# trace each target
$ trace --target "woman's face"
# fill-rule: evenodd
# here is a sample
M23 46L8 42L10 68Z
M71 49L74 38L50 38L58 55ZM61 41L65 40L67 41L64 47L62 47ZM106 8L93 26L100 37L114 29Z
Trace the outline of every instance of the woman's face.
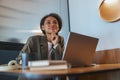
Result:
M42 30L44 30L46 34L57 33L58 33L59 29L59 27L57 19L51 16L50 16L46 18L43 26L42 25Z

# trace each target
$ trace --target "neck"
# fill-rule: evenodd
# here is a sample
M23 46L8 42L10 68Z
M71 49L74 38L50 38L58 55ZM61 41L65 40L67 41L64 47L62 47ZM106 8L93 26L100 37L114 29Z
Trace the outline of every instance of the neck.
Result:
M51 34L46 34L47 38L48 41L51 42Z

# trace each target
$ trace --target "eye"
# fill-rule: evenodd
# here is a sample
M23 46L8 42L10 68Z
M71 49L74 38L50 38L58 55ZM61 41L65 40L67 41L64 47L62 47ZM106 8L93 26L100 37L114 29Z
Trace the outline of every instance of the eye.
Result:
M53 21L53 24L58 24L58 22L57 21Z
M49 21L45 24L50 24L50 21Z

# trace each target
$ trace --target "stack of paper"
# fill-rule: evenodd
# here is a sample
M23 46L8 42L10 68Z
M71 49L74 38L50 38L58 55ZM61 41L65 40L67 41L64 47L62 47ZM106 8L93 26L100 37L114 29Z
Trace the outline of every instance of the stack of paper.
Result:
M39 60L37 61L29 61L28 64L29 70L56 70L67 69L68 67L67 62L62 60Z

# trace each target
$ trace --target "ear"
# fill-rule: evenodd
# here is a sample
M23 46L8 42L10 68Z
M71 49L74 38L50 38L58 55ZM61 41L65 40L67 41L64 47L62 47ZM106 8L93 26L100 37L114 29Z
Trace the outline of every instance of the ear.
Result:
M44 25L42 25L41 29L44 30Z

